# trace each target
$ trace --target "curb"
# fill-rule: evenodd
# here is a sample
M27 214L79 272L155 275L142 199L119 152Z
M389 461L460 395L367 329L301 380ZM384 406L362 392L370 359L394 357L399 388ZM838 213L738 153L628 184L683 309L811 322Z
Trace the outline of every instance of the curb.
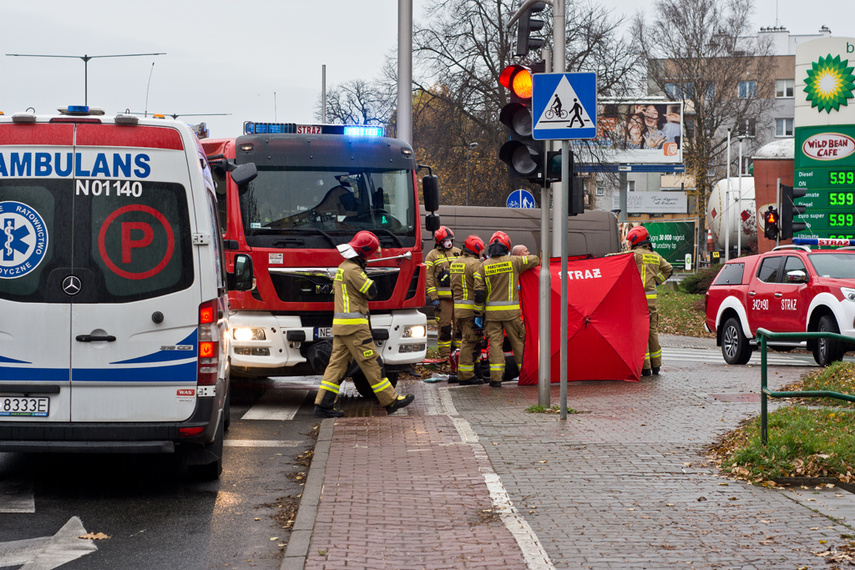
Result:
M302 494L296 518L280 569L281 570L303 570L306 562L323 487L325 470L329 456L335 420L328 417L321 422L317 440L305 487Z

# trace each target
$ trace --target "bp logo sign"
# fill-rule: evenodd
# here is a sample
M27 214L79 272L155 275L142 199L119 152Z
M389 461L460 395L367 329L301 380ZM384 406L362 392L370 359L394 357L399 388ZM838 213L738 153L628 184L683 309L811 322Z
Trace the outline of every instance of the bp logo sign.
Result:
M853 67L848 66L848 60L841 60L839 55L833 57L830 53L826 58L820 57L818 61L814 62L807 72L806 85L804 90L807 94L807 100L811 102L811 107L817 107L818 112L825 111L829 113L833 110L838 111L841 105L848 106L848 99L854 98L852 92L855 87L855 77L852 73Z
M48 232L44 220L38 212L24 203L13 201L0 202L0 278L11 279L22 277L33 271L45 257L48 245Z

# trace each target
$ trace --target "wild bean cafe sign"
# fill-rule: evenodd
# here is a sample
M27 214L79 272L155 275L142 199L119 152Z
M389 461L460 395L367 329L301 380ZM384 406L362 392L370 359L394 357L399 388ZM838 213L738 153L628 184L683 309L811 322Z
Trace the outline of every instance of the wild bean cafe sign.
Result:
M827 37L797 45L796 53L794 185L807 191L805 197L797 199L798 203L808 207L798 220L806 224L805 230L796 233L800 237L835 238L855 238L855 225L852 214L855 197L855 72L855 38L837 38Z

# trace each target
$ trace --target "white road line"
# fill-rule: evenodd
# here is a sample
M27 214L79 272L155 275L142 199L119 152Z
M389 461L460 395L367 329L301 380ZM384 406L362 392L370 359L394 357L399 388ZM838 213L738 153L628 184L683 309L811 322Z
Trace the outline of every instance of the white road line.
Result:
M34 495L32 482L27 481L5 480L0 480L0 513L35 513Z
M224 439L224 446L231 447L257 447L261 448L298 447L304 443L300 441L288 440L252 440L230 439Z
M515 507L501 481L499 475L495 473L488 461L482 469L482 475L489 492L493 509L498 514L508 530L514 537L526 561L527 568L535 570L554 570L554 566L545 549L528 523ZM479 438L467 420L458 415L447 386L437 386L438 390L428 388L422 392L428 396L427 415L448 415L454 424L463 442L476 448L476 454L482 453L486 455L486 451L480 443Z
M268 391L259 399L257 403L242 416L242 420L292 420L309 392L308 390L274 389Z

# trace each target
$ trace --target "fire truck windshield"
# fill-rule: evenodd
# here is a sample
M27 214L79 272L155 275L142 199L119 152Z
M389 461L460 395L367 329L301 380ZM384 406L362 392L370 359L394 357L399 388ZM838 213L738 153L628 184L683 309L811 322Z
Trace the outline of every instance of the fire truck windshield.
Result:
M407 170L356 169L352 170L315 170L274 167L263 168L240 196L240 210L247 243L252 246L303 247L327 247L348 241L357 230L370 230L377 234L384 246L409 247L415 243L415 226L418 214L415 208L412 172ZM304 242L319 239L327 243L315 246ZM304 236L304 239L282 239L282 236Z

